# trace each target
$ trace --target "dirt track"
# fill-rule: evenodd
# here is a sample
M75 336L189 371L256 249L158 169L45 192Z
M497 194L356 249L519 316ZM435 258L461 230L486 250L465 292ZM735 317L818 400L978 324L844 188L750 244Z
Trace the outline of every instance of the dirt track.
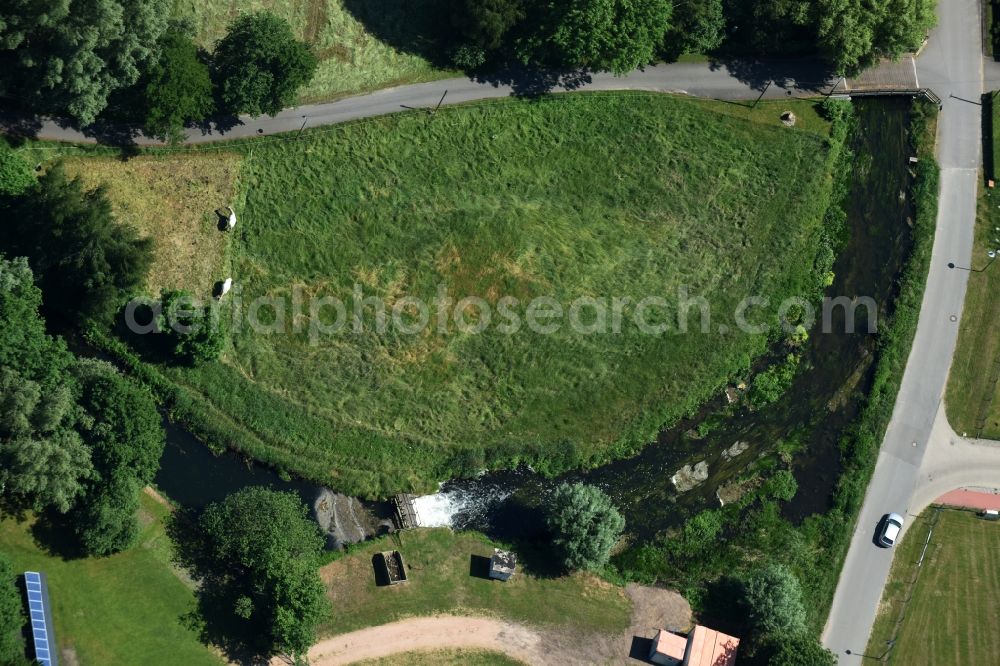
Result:
M630 585L625 590L634 603L631 626L623 635L582 635L568 629L542 629L494 618L449 615L412 618L339 635L319 642L308 653L309 662L314 666L335 666L407 652L449 648L473 648L494 650L529 664L587 664L598 663L617 664L642 663L629 659L629 653L637 649L641 653L648 649L648 640L659 626L683 632L691 626L691 611L686 601L674 591ZM275 659L271 665L277 666L287 663Z
M384 657L395 653L446 648L477 648L494 650L531 664L545 663L545 654L541 634L525 626L505 621L480 617L439 616L413 618L343 634L320 642L309 651L309 661L314 666L334 666L369 659Z

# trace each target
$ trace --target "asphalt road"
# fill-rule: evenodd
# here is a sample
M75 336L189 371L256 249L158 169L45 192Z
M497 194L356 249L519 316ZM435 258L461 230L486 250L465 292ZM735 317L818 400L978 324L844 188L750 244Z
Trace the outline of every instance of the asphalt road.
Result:
M939 448L950 446L947 437L933 436L936 422L944 421L941 404L958 332L968 273L948 268L949 262L968 267L972 251L981 145L980 140L983 61L981 50L980 8L978 0L941 0L938 5L939 23L916 63L921 85L933 88L944 102L939 121L938 158L942 168L938 220L932 260L918 328L891 421L886 434L843 569L823 637L824 644L836 653L841 664L860 664L892 561L893 551L878 548L872 543L877 524L883 514L893 511L905 515L925 507L927 475L921 472L927 450L934 449L933 458L941 458Z
M331 102L287 109L275 116L241 117L233 123L223 123L188 130L185 142L195 144L297 131L304 127L316 127L397 112L410 108L433 108L444 98L445 105L495 98L577 90L621 90L626 89L684 93L696 96L736 100L756 99L763 92L765 99L812 96L829 92L839 82L817 61L799 60L786 62L678 63L656 65L619 77L606 73L570 74L517 74L486 80L459 78L403 86ZM128 132L119 127L95 127L81 131L59 120L0 117L0 128L50 140L82 142L129 140L139 145L159 143L136 133Z

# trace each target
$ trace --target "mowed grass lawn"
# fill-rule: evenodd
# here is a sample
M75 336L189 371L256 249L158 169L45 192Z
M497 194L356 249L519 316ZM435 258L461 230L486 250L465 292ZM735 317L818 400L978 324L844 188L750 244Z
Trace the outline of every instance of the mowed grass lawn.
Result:
M984 521L971 512L945 510L940 514L907 610L891 654L891 664L933 664L937 666L959 666L997 663L1000 653L1000 634L993 630L991 620L996 617L997 600L1000 596L1000 560L996 557L1000 547L1000 524ZM877 657L885 652L919 559L934 509L927 509L909 530L896 552L892 571L866 653Z
M223 361L196 369L166 369L170 377L206 416L196 430L263 460L360 496L382 495L402 489L426 490L451 473L527 462L554 471L632 453L654 437L658 429L695 409L767 349L767 338L735 331L734 313L744 296L766 296L773 306L748 313L754 323L772 317L784 297L816 295L818 278L814 266L831 185L827 128L809 102L760 106L767 122L744 120L745 108L652 94L575 94L535 102L507 101L381 118L305 135L306 140L256 142L240 176L245 202L232 251L241 317ZM565 313L555 332L504 331L503 300L524 325L528 302L537 297L552 298ZM480 334L461 329L451 317L457 308L439 303L440 293L455 301L482 298L492 320ZM711 332L702 334L699 309L692 305L687 333L678 332L684 290L712 305ZM648 296L669 301L645 311L646 322L669 324L667 335L647 335L636 323L636 304ZM576 311L583 331L568 326L570 307L579 299L599 299L607 313L603 324L587 302ZM407 327L421 319L410 297L427 303L428 325L413 333L392 324L394 307ZM809 129L779 127L778 115L791 105ZM461 309L466 324L486 323L481 304ZM356 293L382 304L389 325L379 331L375 303L357 304ZM274 299L255 312L265 328L248 326L250 305L259 298ZM343 301L344 313L326 305L310 318L309 309L323 297ZM337 328L335 332L312 335L310 322ZM618 327L611 299L624 302ZM353 323L355 304L363 315L360 333Z
M241 13L269 10L288 20L296 36L310 45L320 62L313 80L300 91L300 102L322 101L392 86L454 76L456 72L436 68L423 55L428 47L421 36L437 32L445 21L432 11L429 3L418 0L411 2L365 2L361 0L243 0L237 3L229 0L173 0L173 16L191 19L195 25L199 44L210 50L225 33L230 22Z
M133 550L109 557L65 560L42 549L32 536L30 521L19 523L9 518L0 521L0 550L9 555L17 571L35 570L47 573L58 647L64 656L68 652L76 658L62 658L61 663L89 665L220 665L225 663L198 641L197 633L186 628L181 616L195 608L194 593L174 573L170 566L170 544L162 526L168 510L143 494L140 515L143 526L139 543Z
M324 567L321 571L334 612L331 621L321 629L321 635L334 635L414 616L424 616L439 613L465 613L503 617L538 626L566 626L584 634L594 632L620 634L630 625L631 605L623 590L585 572L556 578L537 578L523 571L523 565L507 583L480 577L480 567L473 565L472 555L488 558L493 554L493 546L484 535L469 532L455 533L446 528L410 530L398 533L399 540L382 538L353 549L350 554ZM375 553L397 549L403 556L409 581L403 584L377 587L372 562Z
M959 434L1000 440L1000 335L997 328L1000 317L1000 267L994 266L982 272L970 272L959 337L947 388L946 407L950 424ZM1000 247L1000 189L981 186L972 261L972 268L982 269L991 263L986 251ZM1000 103L987 100L985 107L992 115L984 124L984 132L990 127L995 128L987 148L992 147L994 172L1000 167Z

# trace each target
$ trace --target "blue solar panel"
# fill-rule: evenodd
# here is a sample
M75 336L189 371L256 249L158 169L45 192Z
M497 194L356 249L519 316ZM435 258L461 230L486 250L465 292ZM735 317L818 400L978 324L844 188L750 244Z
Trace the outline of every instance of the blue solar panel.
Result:
M31 621L35 659L43 666L57 666L57 658L56 647L52 636L51 615L48 606L48 594L46 588L44 576L37 572L24 572L24 578Z

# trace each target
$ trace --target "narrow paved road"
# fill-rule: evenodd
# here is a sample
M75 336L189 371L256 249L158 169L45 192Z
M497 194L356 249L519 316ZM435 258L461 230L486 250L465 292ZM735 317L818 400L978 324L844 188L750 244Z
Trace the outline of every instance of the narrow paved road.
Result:
M928 477L934 477L934 467L951 456L963 473L952 476L954 482L969 478L966 468L974 456L963 461L947 449L955 446L941 408L944 390L957 338L968 273L947 268L949 262L968 267L972 251L980 157L981 96L983 79L983 59L981 51L980 6L978 0L939 0L939 24L916 64L921 85L932 87L944 101L939 123L938 158L942 169L937 231L918 329L892 417L852 540L824 633L824 644L836 653L841 664L860 664L892 561L892 551L875 547L872 540L878 521L885 512L916 513L949 487L939 492L941 476L933 487L928 485Z
M829 92L840 80L831 76L818 61L800 60L783 62L697 63L676 63L656 65L619 77L606 73L562 75L521 75L493 80L458 78L403 86L331 102L290 108L274 116L263 116L255 119L244 116L229 127L214 126L187 130L185 143L195 144L297 131L304 127L316 127L397 112L410 108L432 108L444 98L444 105L512 96L577 90L642 90L685 93L696 96L738 100L755 99L763 92L766 99L812 96ZM82 132L59 120L45 119L28 120L0 114L0 129L57 141L85 142L130 140L139 145L158 144L139 133L127 133L121 127L89 128Z

